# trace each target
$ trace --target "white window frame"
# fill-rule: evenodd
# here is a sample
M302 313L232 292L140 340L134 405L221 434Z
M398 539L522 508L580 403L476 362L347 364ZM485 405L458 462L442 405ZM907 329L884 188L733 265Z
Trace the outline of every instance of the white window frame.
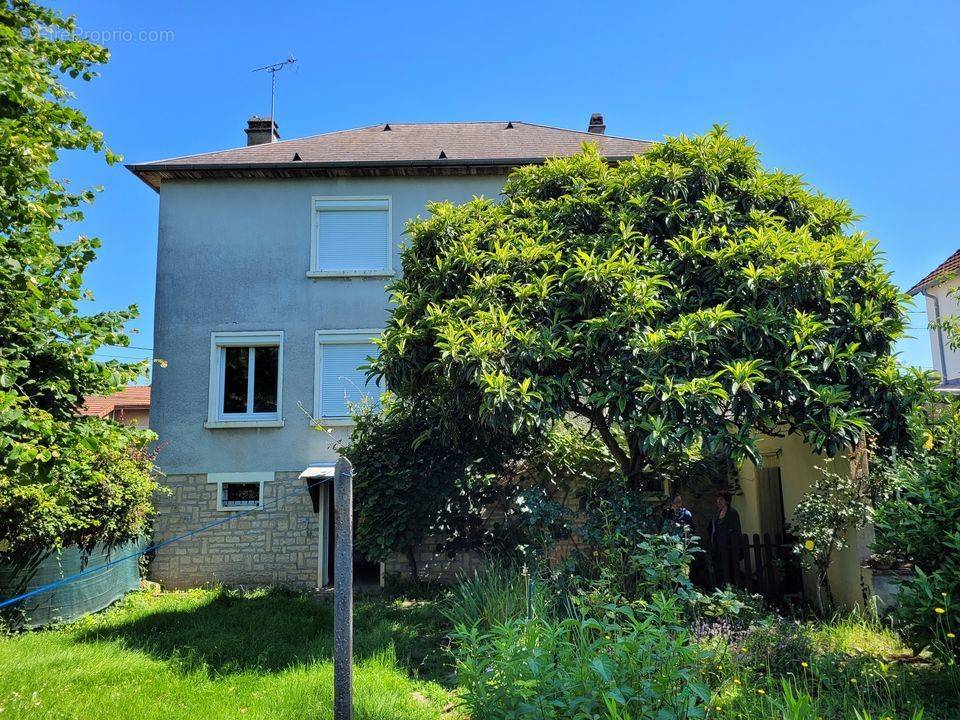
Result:
M314 403L314 424L326 426L350 426L354 424L351 416L335 416L321 417L322 399L322 359L321 346L326 345L364 343L371 343L372 350L377 350L372 342L382 334L383 328L377 329L359 329L325 330L317 331L315 341Z
M367 195L363 196L312 196L311 204L310 267L306 275L311 278L352 277L390 277L394 275L393 260L393 215L391 195ZM318 267L318 216L322 209L359 209L361 203L371 203L374 202L385 202L387 215L386 268L373 270L325 270Z
M271 472L231 472L227 473L209 473L206 480L210 484L215 484L216 498L216 511L231 512L240 512L253 509L264 510L264 489L265 483L274 481L275 475ZM222 502L223 488L224 484L259 484L259 498L256 505L223 506Z
M211 429L262 427L283 427L282 410L283 366L283 357L284 335L283 331L225 331L227 332L211 332L209 400L208 405L208 419L204 426ZM224 349L228 347L257 347L278 345L277 402L277 411L272 413L222 413L222 395L224 384L225 354ZM248 403L252 403L252 388L254 380L254 365L250 364L248 375Z

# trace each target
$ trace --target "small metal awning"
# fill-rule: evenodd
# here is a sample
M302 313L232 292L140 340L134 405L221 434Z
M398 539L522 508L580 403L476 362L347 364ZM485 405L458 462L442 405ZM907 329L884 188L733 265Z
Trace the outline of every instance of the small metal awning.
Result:
M308 466L299 476L300 479L311 480L320 478L333 479L335 472L335 464L329 463Z
M312 501L314 513L320 513L320 490L321 486L332 481L335 474L335 463L319 463L310 465L298 476L305 481Z

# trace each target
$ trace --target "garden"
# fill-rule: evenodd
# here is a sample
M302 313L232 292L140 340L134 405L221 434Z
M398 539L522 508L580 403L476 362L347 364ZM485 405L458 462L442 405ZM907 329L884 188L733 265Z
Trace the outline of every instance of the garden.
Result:
M394 305L368 374L389 388L380 403L356 407L352 435L339 451L355 465L356 549L370 561L406 558L407 577L355 603L355 706L357 718L410 718L670 720L725 718L944 720L960 716L960 403L932 392L931 377L898 364L894 346L907 329L904 301L873 241L853 228L857 216L846 203L823 196L795 176L763 168L756 147L718 127L701 136L667 138L636 158L610 164L594 149L515 170L498 200L433 204L407 227L402 274L390 286ZM20 87L0 127L3 173L0 218L0 562L26 569L58 549L120 546L150 534L154 493L163 492L150 432L77 414L84 395L112 392L148 370L144 365L96 358L99 348L130 345L124 328L137 309L84 315L82 274L97 252L95 238L58 244L53 238L94 194L73 192L49 173L60 151L93 149L116 161L81 112L67 105L62 75L89 80L107 51L74 35L75 23L25 0L5 16L5 69ZM320 596L283 590L210 587L180 592L136 592L108 610L47 631L22 632L15 611L0 619L0 718L287 718L332 716L332 606ZM742 466L765 469L764 441L798 437L809 453L850 470L821 468L790 514L791 552L817 588L816 603L770 600L729 586L724 568L750 566L735 550L741 527L731 503ZM851 532L876 528L869 550L874 569L897 568L896 598L881 608L866 587L855 609L835 600L830 564L851 545ZM663 508L664 499L699 487L718 497L717 516L699 539L686 519ZM486 562L448 587L433 584L417 550L429 541L447 559L470 553Z

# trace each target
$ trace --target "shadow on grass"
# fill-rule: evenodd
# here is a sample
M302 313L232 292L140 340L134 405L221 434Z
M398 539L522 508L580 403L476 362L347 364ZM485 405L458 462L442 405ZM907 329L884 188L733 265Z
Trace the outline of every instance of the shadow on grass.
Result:
M247 594L223 589L189 602L174 602L163 596L136 612L120 608L97 625L80 629L75 638L84 643L119 641L123 646L178 665L181 672L205 671L212 676L251 671L273 673L297 666L332 660L333 639L333 602L319 600L309 595L280 590ZM442 650L443 634L440 616L431 602L408 602L358 597L354 609L354 662L394 650L398 667L414 677L447 683L450 672Z

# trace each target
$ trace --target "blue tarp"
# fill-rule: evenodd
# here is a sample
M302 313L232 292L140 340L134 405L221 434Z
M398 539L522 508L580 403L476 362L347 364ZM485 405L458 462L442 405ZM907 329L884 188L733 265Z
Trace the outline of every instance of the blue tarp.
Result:
M11 608L8 618L15 627L35 628L62 622L70 622L90 613L104 609L128 592L139 588L139 574L138 557L132 557L100 572L95 572L51 591L27 599ZM143 541L135 541L110 549L98 544L86 559L78 548L71 547L53 553L43 560L32 574L28 571L0 564L0 599L7 598L105 564L111 560L136 552L144 547ZM25 584L23 578L30 575Z

